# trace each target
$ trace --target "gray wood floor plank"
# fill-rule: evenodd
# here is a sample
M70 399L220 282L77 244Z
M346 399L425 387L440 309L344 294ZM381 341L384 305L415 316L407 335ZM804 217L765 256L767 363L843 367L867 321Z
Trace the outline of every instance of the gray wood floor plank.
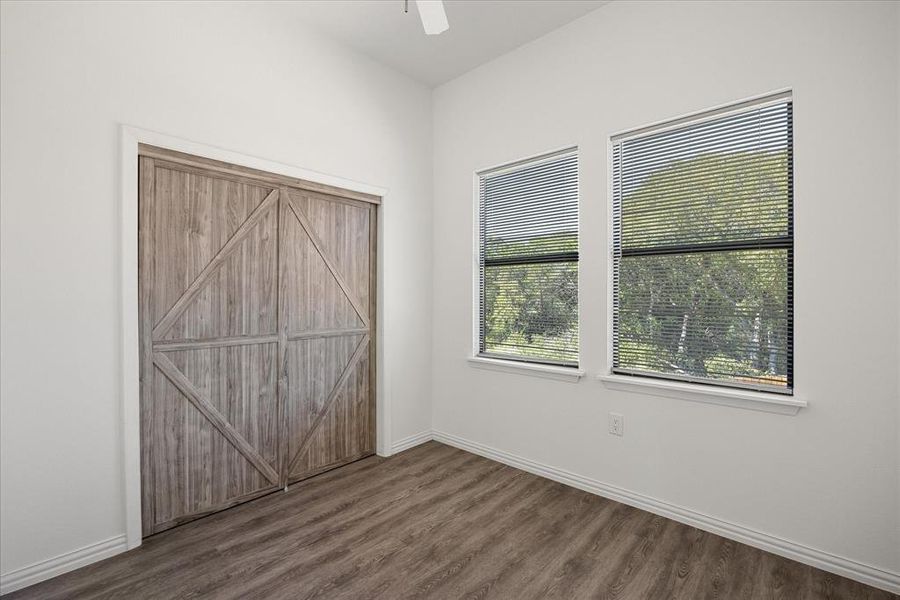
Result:
M461 598L484 599L710 599L885 600L896 596L619 503L571 488L435 442L430 442L388 459L370 457L299 483L285 493L276 493L148 538L140 548L5 596L3 600L40 599L172 598L255 599Z

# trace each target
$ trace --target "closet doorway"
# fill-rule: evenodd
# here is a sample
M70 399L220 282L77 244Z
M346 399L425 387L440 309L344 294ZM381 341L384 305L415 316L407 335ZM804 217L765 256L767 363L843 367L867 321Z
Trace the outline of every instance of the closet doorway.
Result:
M139 305L142 534L149 535L283 488L287 485L375 453L375 354L377 197L144 145L139 146Z

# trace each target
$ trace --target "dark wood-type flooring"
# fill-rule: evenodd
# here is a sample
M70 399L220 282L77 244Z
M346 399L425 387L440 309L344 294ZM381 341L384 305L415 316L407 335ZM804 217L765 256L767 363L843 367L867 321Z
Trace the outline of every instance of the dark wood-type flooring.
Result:
M516 600L530 598L708 599L779 598L798 600L815 598L882 599L896 596L619 503L586 493L434 441L387 459L371 457L295 485L286 493L280 492L148 538L140 548L8 595L4 599L147 598L284 599L327 598L499 598Z

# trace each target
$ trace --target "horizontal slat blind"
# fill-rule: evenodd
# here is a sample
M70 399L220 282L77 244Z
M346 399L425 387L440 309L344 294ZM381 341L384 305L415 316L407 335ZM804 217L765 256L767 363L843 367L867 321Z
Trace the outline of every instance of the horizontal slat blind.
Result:
M480 226L480 319L479 348L480 355L553 364L577 365L578 359L578 174L577 151L569 150L522 163L479 174Z
M613 372L649 376L791 393L793 385L793 187L792 102L786 98L725 114L613 142Z

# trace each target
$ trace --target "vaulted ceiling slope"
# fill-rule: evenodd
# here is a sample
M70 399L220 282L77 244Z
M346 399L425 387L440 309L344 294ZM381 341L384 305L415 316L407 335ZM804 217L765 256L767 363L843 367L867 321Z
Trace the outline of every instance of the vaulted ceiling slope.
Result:
M414 1L409 1L409 14L404 14L404 0L306 0L295 4L299 17L308 25L374 59L430 86L437 86L586 14L604 4L607 0L444 0L450 29L439 35L429 36L424 34Z

